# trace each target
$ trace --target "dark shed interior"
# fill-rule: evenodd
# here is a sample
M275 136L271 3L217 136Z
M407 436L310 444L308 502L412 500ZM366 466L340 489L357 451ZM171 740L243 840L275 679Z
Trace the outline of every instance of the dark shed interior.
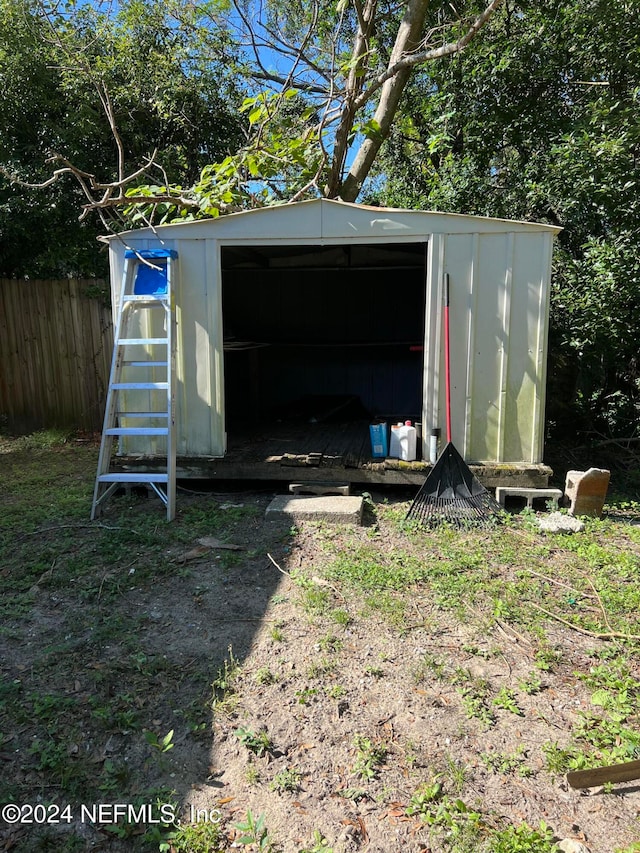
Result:
M378 245L235 246L222 248L222 294L225 352L225 400L227 433L248 422L255 424L277 421L333 422L383 418L389 420L420 419L422 403L426 260L426 242Z

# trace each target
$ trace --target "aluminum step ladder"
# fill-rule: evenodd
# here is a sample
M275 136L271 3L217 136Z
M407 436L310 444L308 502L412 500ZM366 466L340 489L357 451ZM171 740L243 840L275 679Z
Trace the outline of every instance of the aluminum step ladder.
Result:
M114 340L114 347L91 515L91 519L95 519L112 493L121 486L129 484L145 484L154 491L166 506L168 522L175 518L176 470L175 400L175 365L176 331L174 285L177 251L165 249L126 250ZM148 457L166 456L166 469L160 472L111 472L114 437L118 439L120 450L129 455Z

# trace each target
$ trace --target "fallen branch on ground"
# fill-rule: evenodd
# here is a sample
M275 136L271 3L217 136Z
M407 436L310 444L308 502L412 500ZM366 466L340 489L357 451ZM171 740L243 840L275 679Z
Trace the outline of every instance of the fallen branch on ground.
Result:
M627 634L620 632L611 631L607 632L596 632L576 625L558 615L553 613L530 601L530 605L547 616L584 635L604 640L613 639L620 639L632 641L640 641L640 635L636 634Z

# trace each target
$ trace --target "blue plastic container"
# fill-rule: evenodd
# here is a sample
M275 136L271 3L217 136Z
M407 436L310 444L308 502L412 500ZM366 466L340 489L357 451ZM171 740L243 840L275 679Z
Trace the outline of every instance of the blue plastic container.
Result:
M372 456L375 458L385 458L388 454L388 441L387 424L385 423L370 424L370 436L372 452Z

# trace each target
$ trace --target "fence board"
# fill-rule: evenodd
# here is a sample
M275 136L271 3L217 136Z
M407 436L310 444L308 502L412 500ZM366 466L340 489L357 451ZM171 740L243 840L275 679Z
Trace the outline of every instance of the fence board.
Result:
M105 299L99 295L103 282L92 280L31 281L0 279L0 418L11 430L20 431L57 426L93 430L101 428L108 381L113 341L111 310Z

